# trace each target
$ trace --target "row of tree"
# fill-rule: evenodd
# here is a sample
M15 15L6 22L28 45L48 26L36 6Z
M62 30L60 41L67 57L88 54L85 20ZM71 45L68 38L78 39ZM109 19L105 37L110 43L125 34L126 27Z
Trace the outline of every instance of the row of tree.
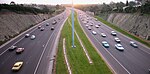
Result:
M150 14L150 2L147 2L143 5L142 6L140 2L131 1L129 2L127 1L126 3L120 2L116 3L112 2L109 4L104 4L106 3L95 5L91 5L81 6L77 6L75 7L83 10L87 10L96 13L94 14L107 13L117 12L120 13L132 13L139 12L143 14Z
M10 3L12 4L0 4L0 12L3 8L4 9L17 13L22 14L29 14L27 13L38 14L40 13L45 14L51 14L55 12L56 10L61 8L61 6L57 5L56 6L44 5L35 5L37 4L28 5L18 4L12 3L14 4Z

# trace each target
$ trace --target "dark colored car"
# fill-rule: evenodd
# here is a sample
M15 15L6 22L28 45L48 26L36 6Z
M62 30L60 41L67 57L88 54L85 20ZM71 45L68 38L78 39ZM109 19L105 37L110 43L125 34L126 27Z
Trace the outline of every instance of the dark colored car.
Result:
M11 46L9 49L9 51L12 51L16 49L18 47L16 46Z

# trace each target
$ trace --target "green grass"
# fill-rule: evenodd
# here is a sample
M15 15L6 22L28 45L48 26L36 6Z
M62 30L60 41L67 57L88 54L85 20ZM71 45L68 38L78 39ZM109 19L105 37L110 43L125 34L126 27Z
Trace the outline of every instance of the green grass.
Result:
M150 47L150 43L143 39L131 34L130 33L125 31L114 25L108 22L97 16L95 16L96 18L108 26L112 28L125 35L137 41L138 41L143 44L149 47Z
M72 32L71 27L68 21L72 22L71 21L70 16L69 18L66 22L63 28L60 39L59 44L56 63L56 74L67 74L68 72L67 73L67 68L64 61L63 49L62 44L63 38L66 38L66 48L68 60L70 65L71 65L71 69L73 74L112 74L111 72L105 63L99 55L92 45L88 40L86 36L79 25L79 22L78 24L76 13L75 16L75 28L84 45L88 52L93 62L93 64L89 64L89 62L79 42L77 39L76 34L75 37L75 42L76 48L72 48L71 45L72 47Z

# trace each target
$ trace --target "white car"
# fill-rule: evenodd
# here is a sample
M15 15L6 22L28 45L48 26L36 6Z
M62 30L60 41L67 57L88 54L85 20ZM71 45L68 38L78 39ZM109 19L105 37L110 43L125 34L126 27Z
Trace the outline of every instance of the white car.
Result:
M25 36L26 38L30 36L30 34L26 34Z
M118 34L114 31L111 31L111 35L116 36Z
M42 28L40 27L42 26L38 26L38 29Z
M120 44L115 44L115 48L121 51L124 51L124 49L122 45Z
M87 27L90 25L85 25Z
M106 37L106 34L105 33L101 33L102 38L103 37Z
M89 30L93 29L89 26L88 29Z
M31 35L31 40L35 39L35 35Z
M41 28L41 31L44 31L44 28Z
M99 25L95 25L96 28L99 28Z
M116 37L116 38L113 39L118 43L122 42L121 41L120 39Z
M98 34L94 31L92 31L92 34L94 35Z

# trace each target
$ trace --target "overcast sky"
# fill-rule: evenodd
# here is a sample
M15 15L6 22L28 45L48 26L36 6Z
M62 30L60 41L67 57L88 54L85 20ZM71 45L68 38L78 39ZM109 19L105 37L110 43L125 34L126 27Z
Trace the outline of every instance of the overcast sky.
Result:
M17 4L71 4L72 2L72 0L0 0L0 3L11 3L9 2L13 1ZM100 4L104 3L104 2L108 4L109 3L112 1L114 2L118 2L122 1L122 2L126 3L126 0L74 0L74 4ZM130 1L135 1L133 0L127 0Z

